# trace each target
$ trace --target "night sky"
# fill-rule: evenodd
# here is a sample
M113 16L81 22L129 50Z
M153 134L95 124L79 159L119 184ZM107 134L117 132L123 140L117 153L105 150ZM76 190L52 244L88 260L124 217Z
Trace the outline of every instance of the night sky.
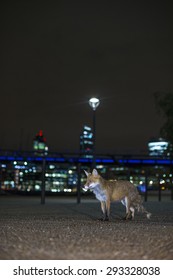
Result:
M7 1L2 0L0 5L1 35L0 51L1 60L0 67L1 71L0 80L0 116L1 120L0 149L15 149L32 150L32 141L37 132L42 129L51 151L75 152L79 151L79 138L83 125L92 125L92 111L88 104L88 99L94 96L100 98L100 105L96 112L96 151L100 153L138 153L146 150L148 140L152 137L157 137L165 118L157 113L153 96L153 92L173 92L173 30L172 1L125 1L121 0L93 1L86 0L48 1Z

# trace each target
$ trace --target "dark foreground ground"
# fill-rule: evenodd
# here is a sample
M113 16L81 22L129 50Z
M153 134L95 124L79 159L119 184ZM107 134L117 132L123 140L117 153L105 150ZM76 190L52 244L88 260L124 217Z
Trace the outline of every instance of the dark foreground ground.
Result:
M127 221L121 220L125 213L125 208L119 203L112 204L111 211L111 220L108 222L102 222L97 219L100 218L100 204L96 200L90 199L83 200L78 205L75 198L60 198L52 197L46 198L46 204L41 206L39 197L8 196L0 195L0 258L5 260L10 259L50 259L113 259L173 259L173 201L170 200L161 202L155 201L150 201L143 204L148 210L152 212L152 216L149 221L144 214L137 214L134 221Z

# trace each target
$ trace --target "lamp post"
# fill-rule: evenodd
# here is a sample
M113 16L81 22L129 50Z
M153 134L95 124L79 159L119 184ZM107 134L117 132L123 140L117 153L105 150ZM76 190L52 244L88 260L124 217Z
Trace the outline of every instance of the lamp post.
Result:
M47 146L46 141L43 135L43 131L41 129L38 134L35 136L34 141L34 150L36 155L42 156L42 177L41 182L42 180L41 189L41 204L45 204L45 181L46 163L46 156L48 151L48 147Z
M95 168L96 162L95 154L96 140L96 110L100 103L100 100L97 98L94 97L89 100L89 104L93 110L93 160L92 167Z

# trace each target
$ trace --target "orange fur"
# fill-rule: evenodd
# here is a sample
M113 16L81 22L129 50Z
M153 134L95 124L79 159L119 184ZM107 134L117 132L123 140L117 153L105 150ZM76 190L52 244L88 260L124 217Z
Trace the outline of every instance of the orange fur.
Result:
M145 209L142 204L142 200L136 188L131 182L123 180L119 180L111 181L103 179L98 173L96 169L94 169L92 173L92 174L85 171L87 178L86 184L85 185L83 189L86 191L89 190L93 191L96 197L101 203L101 207L103 214L103 220L109 220L110 212L110 205L112 201L121 201L126 207L126 215L125 219L130 219L130 218L134 219L135 208L139 211L144 212L147 216L147 218L150 218L151 214L145 210Z

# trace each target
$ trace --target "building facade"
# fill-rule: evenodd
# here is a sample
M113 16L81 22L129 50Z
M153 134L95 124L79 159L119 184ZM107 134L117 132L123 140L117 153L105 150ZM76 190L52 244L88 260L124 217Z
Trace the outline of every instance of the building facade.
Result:
M2 190L6 190L22 192L37 192L41 191L43 174L43 159L45 160L46 166L44 170L45 188L47 192L56 193L76 193L79 184L82 186L85 182L86 178L83 170L91 171L92 162L92 158L88 158L77 154L72 155L66 154L50 154L45 157L39 156L32 153L4 152L0 154L0 186ZM126 179L131 181L141 192L145 192L146 190L157 190L160 188L163 190L172 190L173 164L173 160L166 158L143 156L119 156L114 155L110 156L103 156L96 155L96 167L99 172L104 178L113 180L118 179Z
M39 133L37 133L33 140L33 149L35 153L40 154L47 154L48 152L48 147L46 142L46 138L44 137L42 129L41 131L40 129Z
M169 156L170 154L169 147L170 149L170 143L162 138L157 138L159 139L153 139L148 142L148 147L149 155L152 156Z
M84 125L83 128L82 132L80 136L80 154L84 157L88 158L92 158L93 150L93 134L92 129L88 126Z

